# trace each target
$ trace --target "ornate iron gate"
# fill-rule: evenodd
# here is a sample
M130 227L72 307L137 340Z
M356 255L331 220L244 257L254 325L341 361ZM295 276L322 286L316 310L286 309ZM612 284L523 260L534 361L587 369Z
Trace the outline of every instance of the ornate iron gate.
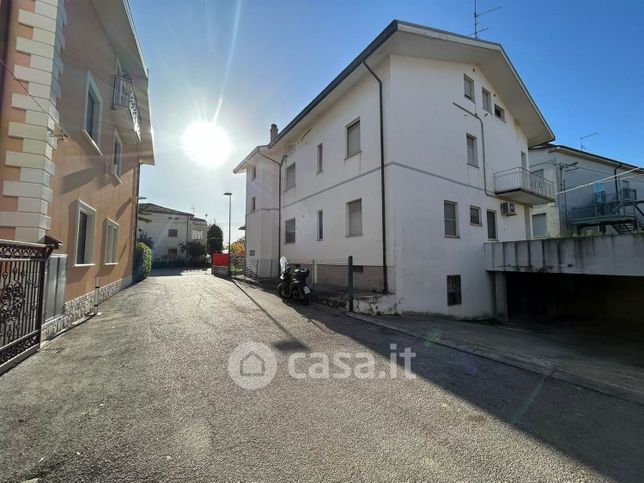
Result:
M0 240L0 374L4 372L39 349L43 314L45 264L54 247L46 245Z

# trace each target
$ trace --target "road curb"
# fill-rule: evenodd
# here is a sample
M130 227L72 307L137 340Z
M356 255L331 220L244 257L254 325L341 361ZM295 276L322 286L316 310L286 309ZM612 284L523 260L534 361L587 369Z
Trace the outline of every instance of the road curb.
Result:
M528 371L563 382L569 383L607 395L615 397L644 406L644 393L630 390L604 382L591 379L564 371L558 369L552 365L517 358L488 348L472 345L455 343L445 339L437 340L401 328L376 318L350 312L344 312L348 317L393 331L405 335L430 342L434 344L474 355Z

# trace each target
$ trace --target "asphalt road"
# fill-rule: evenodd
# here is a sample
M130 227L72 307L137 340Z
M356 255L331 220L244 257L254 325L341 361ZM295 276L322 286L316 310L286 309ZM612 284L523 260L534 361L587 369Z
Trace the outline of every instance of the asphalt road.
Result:
M436 346L345 317L327 308L292 306L257 288L218 279L203 272L169 274L153 277L117 295L101 306L102 314L54 340L46 348L0 378L0 481L18 481L39 477L41 481L232 480L414 480L467 481L644 480L644 407L444 347ZM276 376L266 387L255 390L242 389L229 377L228 360L233 349L247 340L266 344L276 356ZM410 362L415 379L406 378L400 357L397 377L392 378L389 357L392 342L401 350L408 346L418 355ZM330 378L311 378L308 373L324 376L324 356L310 354L325 353L331 362L341 352L352 376L340 379L338 367L330 363ZM287 369L290 358L299 378L292 377ZM370 377L369 356L375 361L374 379Z

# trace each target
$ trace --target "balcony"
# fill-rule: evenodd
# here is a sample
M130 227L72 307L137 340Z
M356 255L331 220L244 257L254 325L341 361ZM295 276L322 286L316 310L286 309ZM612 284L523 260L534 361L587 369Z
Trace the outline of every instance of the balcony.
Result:
M570 212L572 224L579 231L585 227L600 226L610 225L619 233L631 232L636 230L638 225L638 220L636 210L636 206L633 202L636 198L635 190L624 191L621 198L615 193L598 192L594 194L594 198L592 203L588 205L579 207L573 207Z
M122 113L125 121L129 127L131 142L136 143L141 143L141 116L139 110L132 79L126 75L114 75L114 82L113 103L112 107L118 113Z
M494 180L495 194L500 198L509 201L525 204L531 206L555 201L555 186L553 182L520 167L517 167L495 173Z

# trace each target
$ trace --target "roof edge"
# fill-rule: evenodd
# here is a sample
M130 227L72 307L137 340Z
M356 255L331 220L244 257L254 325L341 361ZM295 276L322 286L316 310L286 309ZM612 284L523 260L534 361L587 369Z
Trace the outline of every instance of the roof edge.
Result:
M644 172L644 167L633 165L632 164L606 157L600 155L585 151L565 145L555 144L548 142L529 148L532 149L548 149L561 152L568 153L588 159L595 160L618 167L621 167L631 169L635 169Z

